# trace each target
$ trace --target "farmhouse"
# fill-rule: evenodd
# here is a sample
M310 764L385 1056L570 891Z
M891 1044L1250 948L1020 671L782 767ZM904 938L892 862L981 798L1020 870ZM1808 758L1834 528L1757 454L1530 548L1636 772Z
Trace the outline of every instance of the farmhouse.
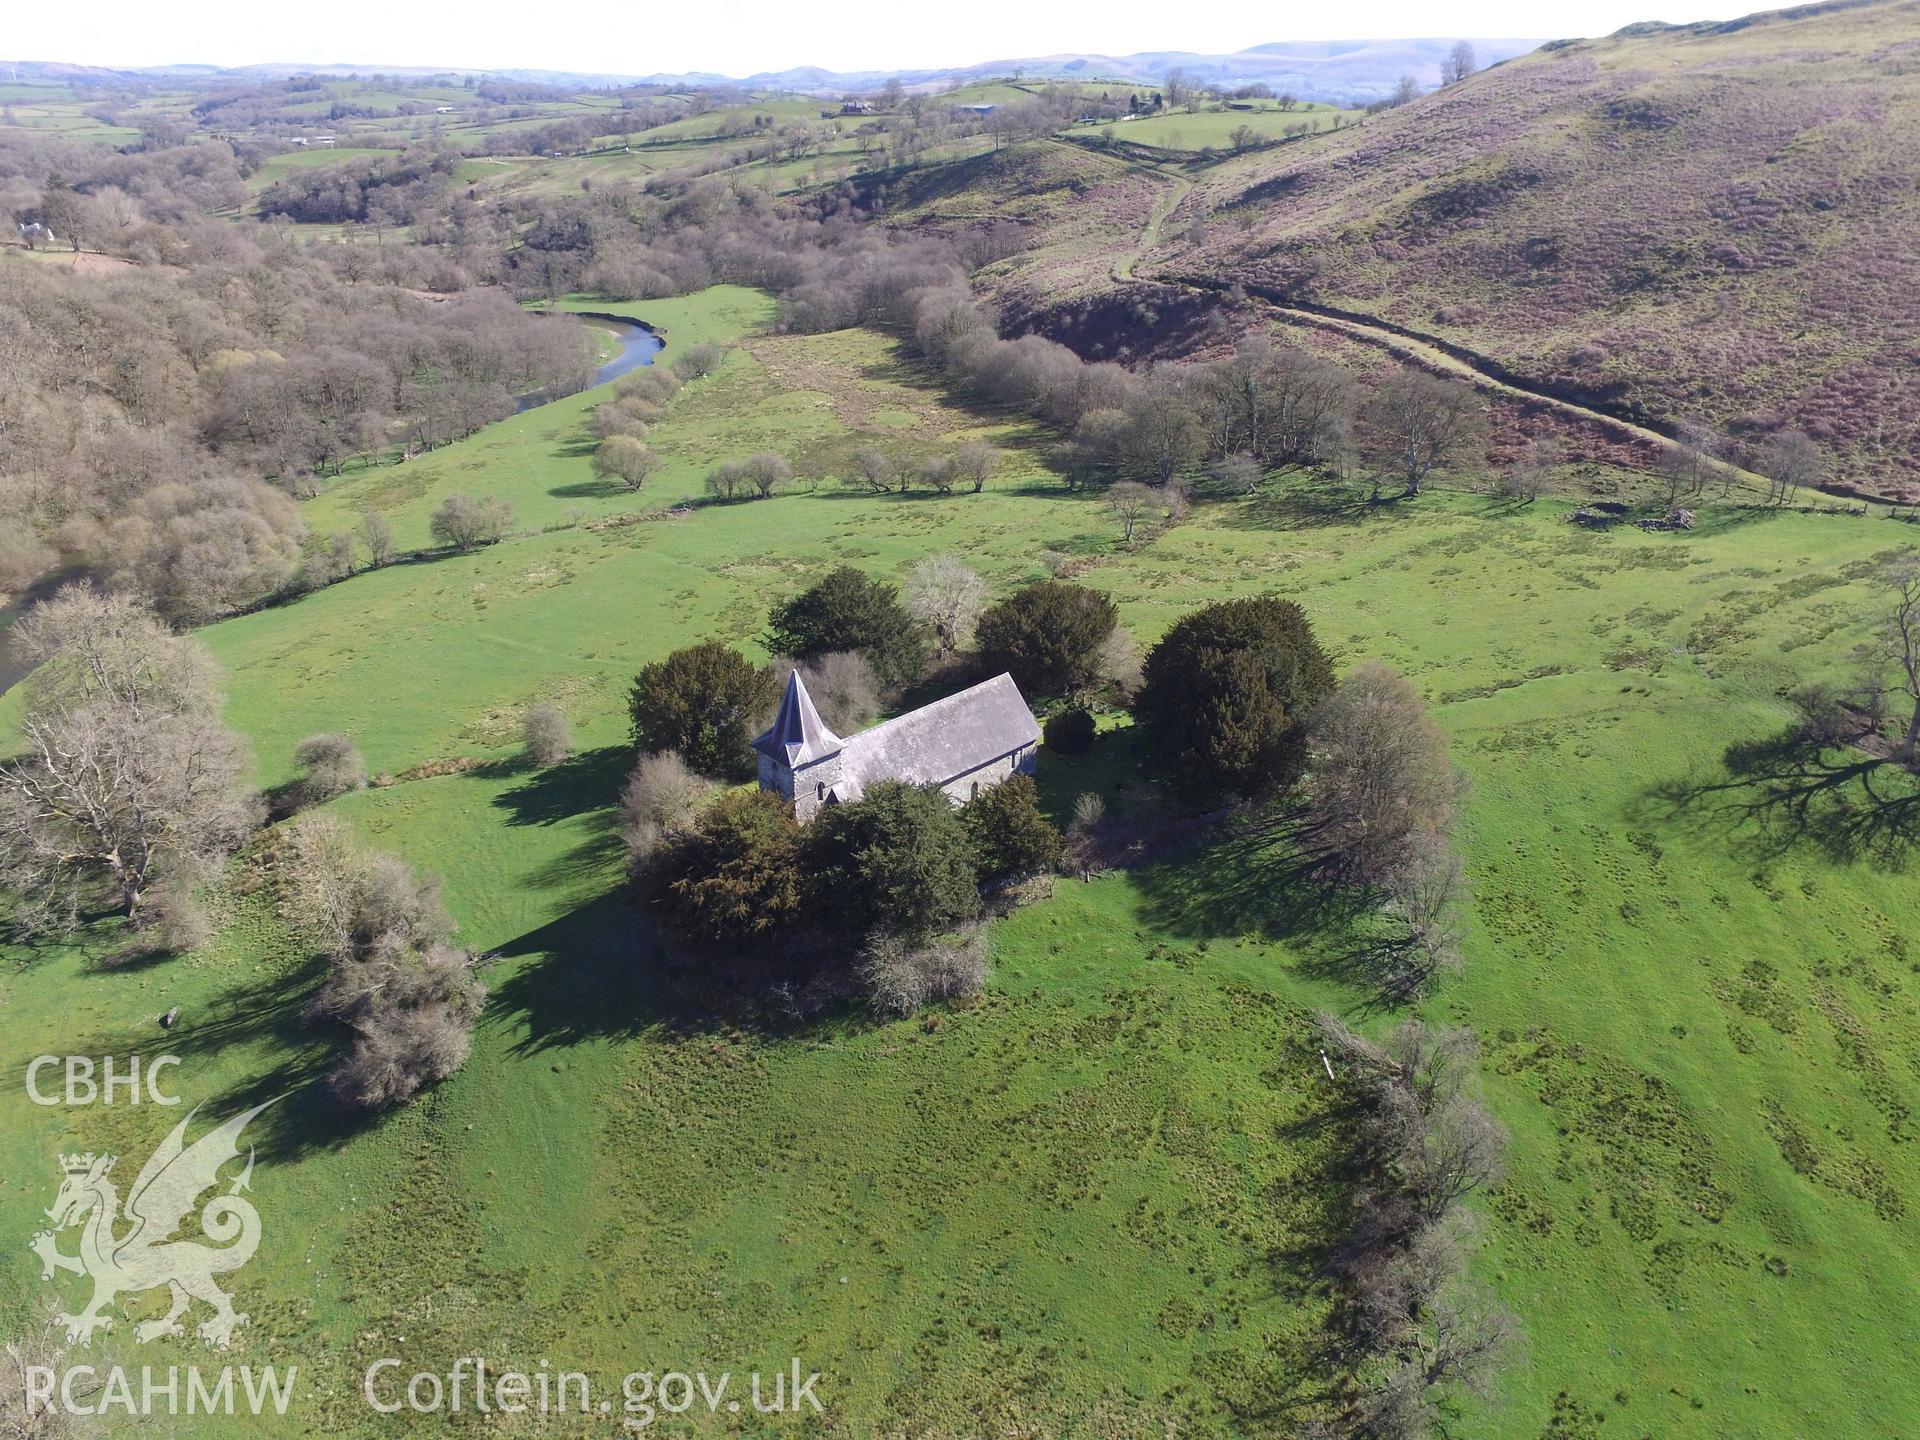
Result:
M809 820L823 805L859 801L866 785L885 780L938 785L956 806L1016 773L1032 773L1041 730L1010 675L1003 674L842 740L821 718L798 672L793 674L773 725L755 741L760 786L791 798L799 820Z

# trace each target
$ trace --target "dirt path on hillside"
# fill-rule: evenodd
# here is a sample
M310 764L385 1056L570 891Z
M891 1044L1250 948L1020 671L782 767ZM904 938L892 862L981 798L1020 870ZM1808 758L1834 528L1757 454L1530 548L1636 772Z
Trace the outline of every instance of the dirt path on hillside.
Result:
M1158 244L1164 223L1193 189L1193 182L1183 177L1170 176L1155 168L1136 164L1136 168L1171 182L1171 187L1152 209L1136 246L1117 260L1112 268L1112 277L1118 282L1133 282L1135 264Z
M1552 394L1509 373L1496 375L1488 367L1494 364L1439 339L1346 313L1335 314L1247 291L1247 298L1292 325L1321 329L1385 351L1404 362L1447 377L1465 380L1487 394L1540 406L1567 419L1596 426L1621 439L1654 448L1655 452L1679 443L1657 430ZM1159 243L1165 223L1193 189L1194 181L1135 161L1126 162L1172 185L1153 209L1134 248L1115 261L1111 275L1118 282L1205 293L1227 289L1225 283L1138 275L1135 269ZM1737 473L1742 485L1767 491L1765 479L1740 469Z

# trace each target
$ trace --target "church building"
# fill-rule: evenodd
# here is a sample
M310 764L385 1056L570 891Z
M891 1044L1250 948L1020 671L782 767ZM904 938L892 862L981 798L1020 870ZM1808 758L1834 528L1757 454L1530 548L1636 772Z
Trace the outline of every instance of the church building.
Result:
M798 672L792 675L773 725L755 741L760 787L789 797L803 823L824 805L859 801L866 785L885 780L937 785L959 806L1015 773L1032 773L1042 732L1010 675L1001 675L844 739L833 733L822 720Z

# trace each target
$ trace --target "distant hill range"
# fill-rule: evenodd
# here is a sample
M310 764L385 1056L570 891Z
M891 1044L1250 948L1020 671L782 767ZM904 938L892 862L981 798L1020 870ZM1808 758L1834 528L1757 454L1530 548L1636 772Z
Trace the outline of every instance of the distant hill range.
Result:
M1457 40L1449 38L1270 43L1227 54L1157 51L1118 56L1082 52L999 60L969 66L931 69L838 71L810 66L733 77L711 72L655 73L573 72L525 69L468 70L411 66L260 64L226 68L198 65L162 66L129 71L47 62L0 62L0 75L23 79L111 83L117 79L253 80L306 75L344 76L377 74L413 80L473 74L573 88L633 85L724 86L818 94L870 91L896 77L914 91L938 90L981 80L1013 76L1030 80L1107 80L1158 83L1175 67L1205 84L1264 83L1308 100L1368 100L1389 93L1402 75L1410 74L1427 86L1438 82L1441 61ZM1540 39L1468 38L1481 64L1490 64L1534 50Z

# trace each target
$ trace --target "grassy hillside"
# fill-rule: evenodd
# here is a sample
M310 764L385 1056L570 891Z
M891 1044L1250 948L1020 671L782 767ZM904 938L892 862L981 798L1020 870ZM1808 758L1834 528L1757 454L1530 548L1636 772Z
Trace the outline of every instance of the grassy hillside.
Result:
M1145 167L1079 146L1049 141L1032 141L998 148L970 159L914 172L874 197L890 223L959 231L999 220L1022 225L1029 248L988 268L977 278L1018 314L1109 292L1114 263L1141 233L1170 182Z
M1079 555L1143 641L1207 598L1275 591L1298 599L1343 662L1383 656L1426 691L1474 782L1464 841L1476 892L1465 973L1430 1008L1483 1034L1490 1099L1514 1135L1510 1180L1484 1199L1484 1277L1526 1324L1530 1355L1458 1432L1486 1437L1892 1435L1920 1403L1906 1340L1920 1260L1912 1223L1920 908L1912 880L1854 848L1867 822L1907 823L1841 776L1776 796L1752 772L1753 746L1783 728L1782 690L1823 673L1866 623L1865 563L1913 533L1883 520L1709 509L1692 535L1580 531L1557 501L1516 508L1461 493L1369 510L1340 488L1281 478L1129 553L1099 501L1053 484L1028 428L925 389L886 339L858 332L742 339L717 375L689 386L651 439L673 458L639 501L554 493L590 485L581 401L534 413L406 467L359 476L314 505L316 519L378 505L408 538L443 485L509 493L530 520L567 501L605 513L691 496L701 462L780 437L787 450L983 434L1017 451L1008 476L982 496L855 496L830 487L617 528L543 530L469 556L395 566L207 630L266 781L282 777L301 735L346 728L378 771L471 756L474 769L363 792L333 807L371 840L442 876L466 943L499 954L473 1061L416 1108L356 1129L305 1090L327 1048L295 1015L315 975L235 868L217 942L184 959L109 973L89 966L108 935L0 971L0 1048L157 1049L151 1016L180 1003L181 1090L220 1103L296 1089L267 1122L257 1186L269 1241L241 1282L249 1359L297 1360L315 1385L298 1412L302 1433L372 1433L354 1389L366 1360L390 1352L438 1369L468 1353L610 1373L671 1363L819 1368L834 1433L1289 1433L1339 1385L1321 1259L1337 1224L1339 1132L1304 1020L1316 1006L1385 1025L1349 960L1354 938L1316 911L1279 835L1225 839L1188 858L1061 889L994 930L995 982L979 1006L888 1026L850 1019L772 1033L672 999L656 980L653 943L622 894L608 806L625 766L624 684L638 665L699 637L756 646L767 605L838 561L895 577L920 554L959 552L999 590L1042 574L1043 549ZM150 1110L42 1111L0 1092L0 1249L19 1254L52 1190L56 1148L140 1148L173 1118ZM1124 810L1136 757L1122 731L1081 762L1041 757L1050 804L1095 784ZM519 706L559 698L579 730L579 758L538 774L513 760ZM751 300L733 291L689 301L675 327L751 325ZM46 1292L33 1272L7 1266L0 1301L12 1316Z
M1912 360L1917 272L1911 236L1920 217L1920 73L1914 49L1920 10L1911 0L1869 0L1684 28L1638 27L1608 39L1553 44L1341 133L1227 163L1210 173L1182 213L1210 216L1204 243L1165 250L1142 272L1234 279L1275 294L1364 313L1464 345L1531 377L1638 417L1701 419L1751 435L1795 424L1834 448L1846 478L1879 493L1920 492L1920 386Z

